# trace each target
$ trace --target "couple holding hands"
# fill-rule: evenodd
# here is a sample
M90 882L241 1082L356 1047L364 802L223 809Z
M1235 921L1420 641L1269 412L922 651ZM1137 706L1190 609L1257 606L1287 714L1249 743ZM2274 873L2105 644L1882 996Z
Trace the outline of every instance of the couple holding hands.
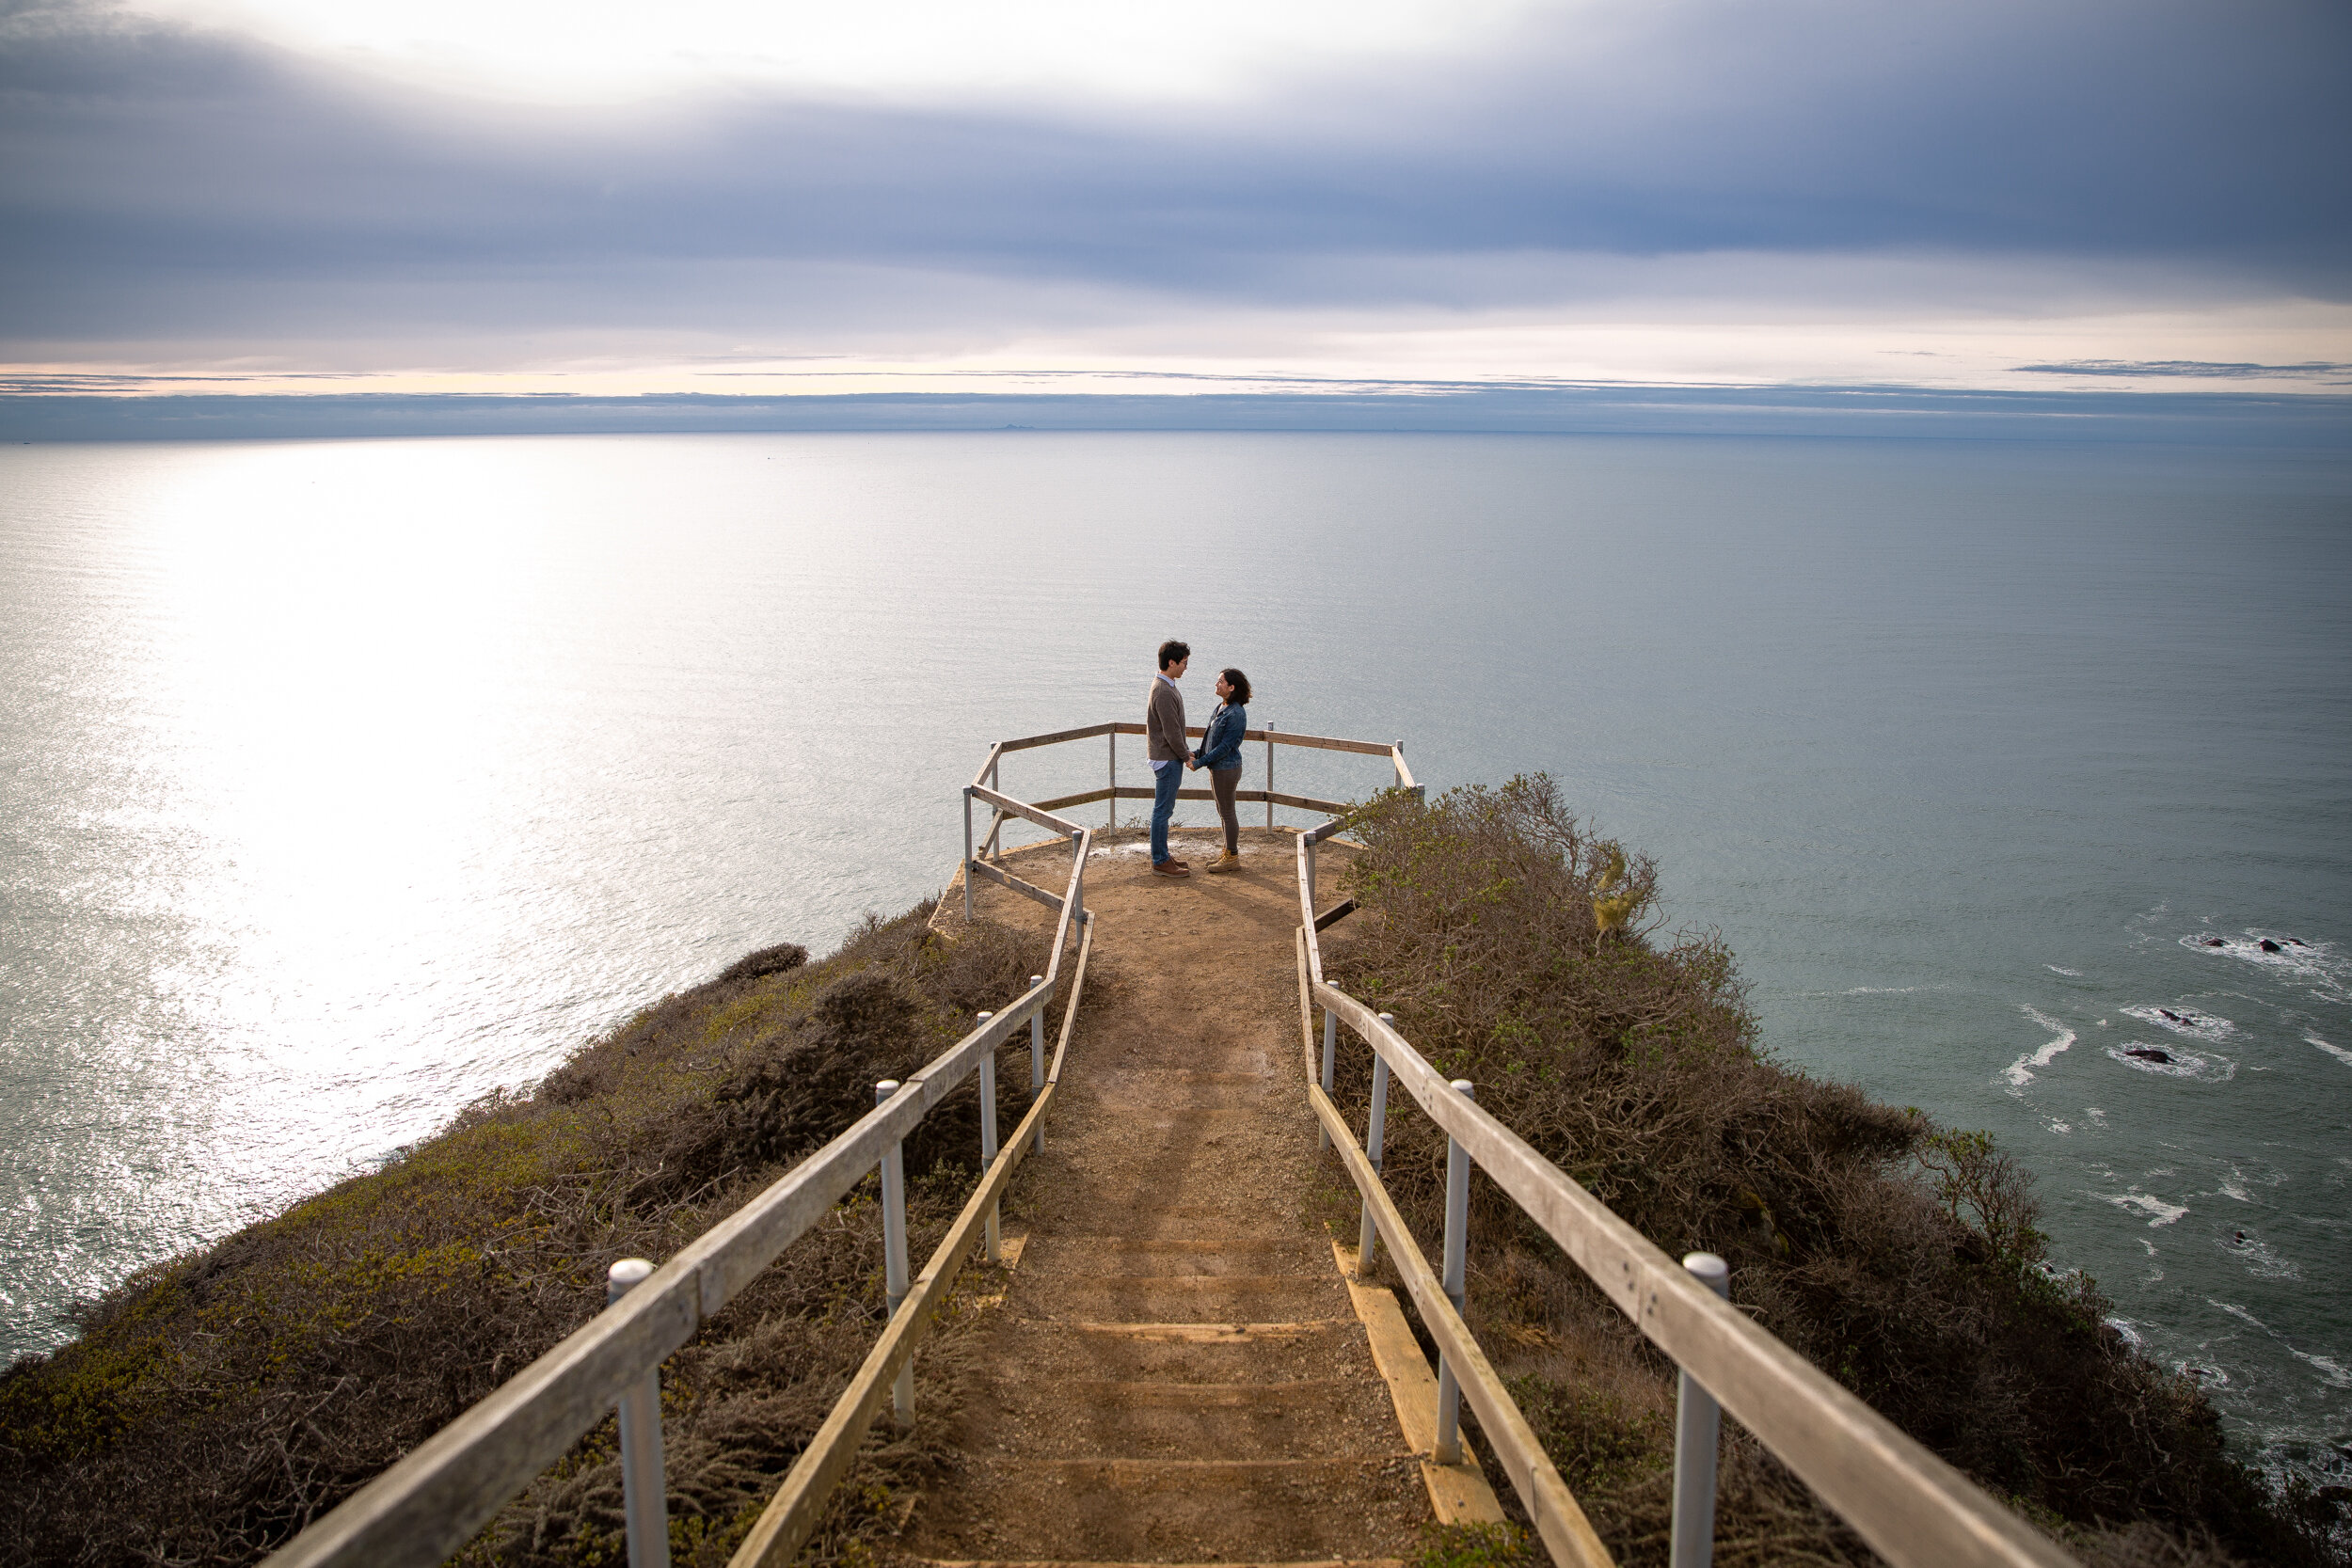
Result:
M1235 795L1242 770L1241 749L1247 728L1246 705L1251 693L1248 680L1241 670L1230 667L1221 671L1215 689L1220 701L1198 750L1188 748L1183 695L1178 685L1188 669L1190 648L1181 641L1169 640L1158 648L1158 672L1151 687L1147 708L1147 756L1154 776L1154 801L1151 822L1151 855L1154 873L1174 878L1189 877L1189 866L1170 855L1168 833L1184 771L1201 768L1209 773L1225 836L1225 854L1205 868L1212 875L1240 868Z

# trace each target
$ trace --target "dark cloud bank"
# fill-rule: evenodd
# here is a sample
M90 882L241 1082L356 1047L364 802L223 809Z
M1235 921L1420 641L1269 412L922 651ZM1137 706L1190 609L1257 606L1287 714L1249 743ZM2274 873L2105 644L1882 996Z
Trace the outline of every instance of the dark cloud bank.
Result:
M856 340L866 353L937 332L1079 326L1119 320L1141 299L1184 309L1470 309L1557 301L1578 286L1547 257L1651 259L1720 253L1974 257L2171 280L2198 297L2351 298L2352 7L2106 0L2074 6L1665 3L1628 9L1605 48L1577 38L1572 10L1505 40L1483 62L1299 72L1216 107L892 104L734 87L682 100L596 110L491 103L381 84L234 37L125 18L100 8L0 4L0 336L25 358L42 345L281 343L532 334L709 333L772 343ZM1483 393L1497 411L1595 406L1594 392ZM427 420L443 405L374 400L364 406ZM1453 396L1417 401L1418 418L1481 405ZM920 406L828 399L830 409ZM546 404L502 400L516 420Z

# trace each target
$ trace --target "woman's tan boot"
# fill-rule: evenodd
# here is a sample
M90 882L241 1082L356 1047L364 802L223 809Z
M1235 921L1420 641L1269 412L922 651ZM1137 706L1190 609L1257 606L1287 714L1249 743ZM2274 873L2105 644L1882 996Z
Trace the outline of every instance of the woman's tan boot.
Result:
M1216 874L1232 872L1240 869L1242 862L1237 853L1227 851L1204 869L1210 874Z

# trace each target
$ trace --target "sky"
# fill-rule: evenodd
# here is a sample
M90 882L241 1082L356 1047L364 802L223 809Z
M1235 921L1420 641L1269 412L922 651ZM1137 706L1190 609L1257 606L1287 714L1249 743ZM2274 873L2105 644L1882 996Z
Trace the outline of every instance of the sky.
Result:
M700 393L1375 391L1440 383L1515 388L1607 384L2335 393L2352 384L2352 5L2153 0L1664 0L1023 3L568 0L0 0L0 392Z

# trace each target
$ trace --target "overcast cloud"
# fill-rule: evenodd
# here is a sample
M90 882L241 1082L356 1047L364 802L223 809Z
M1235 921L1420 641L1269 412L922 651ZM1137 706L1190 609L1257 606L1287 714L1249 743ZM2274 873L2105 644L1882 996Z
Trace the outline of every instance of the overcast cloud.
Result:
M2052 318L2143 323L2017 351L2020 361L2331 363L2352 356L2352 7L2279 4L1782 4L1668 0L1524 18L1437 56L1346 53L1263 63L1240 90L1187 96L821 89L718 72L693 89L590 104L437 87L236 33L92 6L0 8L0 349L17 366L247 365L337 371L839 356L855 365L1028 355L1023 363L1347 365L1458 352L1478 336L1656 327L1912 339Z

